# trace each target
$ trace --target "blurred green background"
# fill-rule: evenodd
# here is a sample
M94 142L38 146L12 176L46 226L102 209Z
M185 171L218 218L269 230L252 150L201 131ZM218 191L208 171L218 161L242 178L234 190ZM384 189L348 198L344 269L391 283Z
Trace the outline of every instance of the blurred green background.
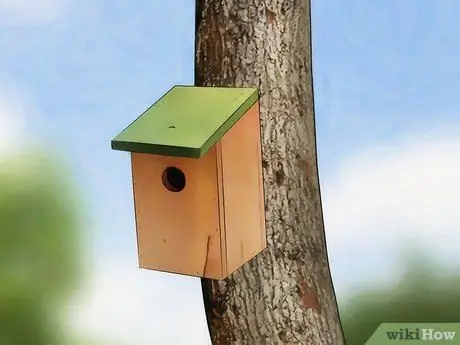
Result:
M91 335L75 332L69 323L66 310L69 301L87 277L89 251L84 247L89 245L86 230L87 218L83 210L83 204L71 171L67 169L63 158L53 154L53 149L45 150L27 149L19 154L0 156L0 344L5 345L102 344L110 344L102 340L92 339Z
M69 295L75 288L82 276L80 258L82 254L83 228L79 213L78 195L69 176L69 172L65 170L56 157L51 157L47 152L31 152L0 158L0 321L0 344L38 344L62 344L65 333L60 317Z

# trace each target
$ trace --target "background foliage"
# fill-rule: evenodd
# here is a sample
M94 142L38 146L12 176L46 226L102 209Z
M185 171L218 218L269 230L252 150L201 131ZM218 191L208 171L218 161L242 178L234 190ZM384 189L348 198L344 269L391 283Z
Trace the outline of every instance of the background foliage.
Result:
M82 277L79 262L80 243L82 239L76 204L77 194L69 182L69 174L54 162L38 152L29 152L17 156L0 159L0 345L42 345L62 344L65 337L62 318L63 306Z
M341 319L348 345L363 345L382 322L460 322L460 275L454 275L444 271L442 267L436 263L434 255L421 254L407 248L407 253L401 257L401 264L406 266L405 273L400 279L398 283L392 287L379 288L378 286L366 286L364 290L357 293L350 298L340 303Z

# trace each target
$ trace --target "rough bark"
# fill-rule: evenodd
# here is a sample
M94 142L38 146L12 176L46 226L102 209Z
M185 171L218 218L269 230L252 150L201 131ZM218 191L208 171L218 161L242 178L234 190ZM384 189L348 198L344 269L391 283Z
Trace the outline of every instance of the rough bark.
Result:
M197 0L195 82L198 86L258 86L262 94L261 104L264 186L265 191L268 249L222 282L203 279L202 284L205 307L212 343L216 345L239 344L269 345L274 344L323 344L340 345L344 342L327 258L317 166L312 77L310 7L309 0Z

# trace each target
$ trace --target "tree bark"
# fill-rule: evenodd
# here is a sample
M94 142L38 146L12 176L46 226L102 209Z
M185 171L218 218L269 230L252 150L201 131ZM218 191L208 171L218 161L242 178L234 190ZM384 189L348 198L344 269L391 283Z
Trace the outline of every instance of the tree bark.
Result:
M327 257L317 166L311 52L310 1L304 0L197 0L195 74L195 85L200 86L245 86L258 87L262 95L260 100L262 128L264 188L265 192L268 249L222 282L202 279L203 296L210 335L213 345L241 344L269 345L274 344L323 344L340 345L344 343Z

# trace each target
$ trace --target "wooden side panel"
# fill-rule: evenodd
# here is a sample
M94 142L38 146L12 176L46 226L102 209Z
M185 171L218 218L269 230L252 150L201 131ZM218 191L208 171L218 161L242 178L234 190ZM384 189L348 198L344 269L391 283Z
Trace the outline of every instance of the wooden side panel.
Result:
M224 278L228 276L229 274L227 266L227 260L226 255L227 251L226 246L226 239L225 216L225 208L223 194L224 190L223 177L222 154L222 145L220 140L215 146L216 152L217 178L219 201L218 206L219 210L220 226L220 239L221 243L222 263L222 273Z
M265 216L261 157L259 103L257 102L249 110L221 140L222 160L223 195L225 214L226 247L227 255L227 269L230 274L268 246L266 242Z
M140 267L150 269L203 277L218 279L222 278L222 262L218 202L216 152L214 147L204 156L199 159L183 158L137 153L131 153L135 203L136 223ZM186 179L186 186L181 192L172 192L166 189L162 180L162 175L165 169L171 166L178 168L184 172Z

